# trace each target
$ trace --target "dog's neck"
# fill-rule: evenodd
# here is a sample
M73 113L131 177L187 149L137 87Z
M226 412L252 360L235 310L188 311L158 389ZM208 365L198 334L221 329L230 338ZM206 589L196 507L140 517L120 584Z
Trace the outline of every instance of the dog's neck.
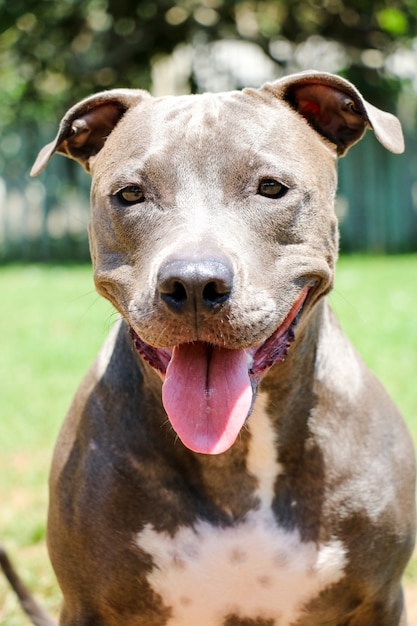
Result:
M284 362L277 363L264 378L260 385L252 414L232 448L221 455L197 454L186 449L172 432L167 432L169 425L162 414L153 424L148 424L170 462L174 459L179 474L204 495L204 507L208 507L204 514L217 518L222 523L244 516L248 511L259 508L271 500L276 477L280 471L279 449L286 454L293 444L293 433L296 432L297 448L292 454L300 454L300 439L308 436L307 423L314 393L313 389L306 390L306 381L315 379L311 374L315 367L315 358L322 320L327 314L327 304L323 299L310 311L308 324L296 329L296 337ZM135 355L139 362L146 386L152 390L156 402L161 396L161 380L148 364L143 362L140 356Z

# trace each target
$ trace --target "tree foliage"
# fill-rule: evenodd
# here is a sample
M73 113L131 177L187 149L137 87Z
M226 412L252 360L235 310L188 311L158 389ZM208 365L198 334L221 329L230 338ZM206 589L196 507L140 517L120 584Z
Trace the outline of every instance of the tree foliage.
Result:
M172 52L179 43L211 42L220 39L243 39L256 43L277 63L285 68L290 60L277 53L276 41L303 42L313 35L340 43L346 51L346 65L342 71L368 93L375 89L376 104L396 97L398 81L384 72L384 60L399 44L408 42L417 31L417 3L413 0L277 0L262 1L236 0L100 0L0 0L0 76L3 94L1 106L1 125L8 126L18 119L30 121L42 117L56 117L54 112L97 90L117 86L149 87L151 66L154 59Z
M115 87L156 88L156 83L169 90L167 83L173 73L171 60L181 59L181 88L194 91L255 85L288 72L311 68L337 72L352 80L370 102L394 112L396 103L409 131L415 124L417 81L417 0L0 0L0 259L33 254L37 258L65 254L74 258L78 249L86 256L85 228L88 182L81 169L66 159L54 159L43 177L29 182L28 171L39 148L54 136L57 122L68 106L96 91ZM411 199L406 197L409 222L403 220L408 238L415 240L415 213ZM401 189L409 189L414 178L415 166L412 155L406 163ZM393 188L383 167L380 193L388 198ZM358 167L346 186L353 197L362 169ZM366 230L361 220L359 230L361 234ZM361 198L352 198L359 208ZM357 209L361 219L366 209Z

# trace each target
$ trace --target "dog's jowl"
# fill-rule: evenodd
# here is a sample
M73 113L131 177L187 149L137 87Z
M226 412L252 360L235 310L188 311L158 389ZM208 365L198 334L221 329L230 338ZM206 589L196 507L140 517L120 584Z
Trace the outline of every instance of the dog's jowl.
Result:
M32 171L37 174L56 151L78 160L92 175L90 239L96 289L112 302L122 316L77 393L58 440L51 473L48 542L51 559L64 594L61 626L403 626L407 624L400 581L414 542L414 456L408 433L394 405L343 334L325 299L332 286L338 247L337 224L333 206L336 187L336 160L370 128L386 149L401 153L404 144L398 119L369 105L349 82L336 76L309 71L241 92L158 98L139 90L114 90L95 95L74 106L63 118L56 140L43 149Z

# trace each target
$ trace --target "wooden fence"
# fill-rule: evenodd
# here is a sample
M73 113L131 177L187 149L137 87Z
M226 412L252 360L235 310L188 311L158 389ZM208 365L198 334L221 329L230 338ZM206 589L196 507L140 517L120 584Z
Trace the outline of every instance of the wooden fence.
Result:
M0 261L25 260L48 261L71 260L85 260L89 258L87 232L89 217L89 178L78 165L62 157L55 157L44 172L37 179L30 179L27 173L35 153L28 155L16 140L16 145L10 144L0 166ZM353 148L339 163L339 190L336 207L340 223L342 251L353 252L391 253L417 251L417 140L408 137L405 155L393 155L382 148L370 132L365 139ZM54 134L52 130L44 143Z
M339 163L339 189L336 207L340 219L341 245L343 251L363 251L377 253L395 253L417 250L417 141L411 137L406 137L406 152L401 155L394 155L383 148L368 131L364 139L349 152Z

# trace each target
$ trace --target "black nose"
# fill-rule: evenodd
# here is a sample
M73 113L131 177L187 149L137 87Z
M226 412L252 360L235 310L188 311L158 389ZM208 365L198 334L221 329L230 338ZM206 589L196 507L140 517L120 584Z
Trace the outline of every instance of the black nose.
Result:
M213 310L228 300L232 291L233 281L233 270L229 262L222 258L211 258L199 260L179 259L168 260L161 266L157 279L157 286L161 298L171 311L178 313L187 312L197 312Z

